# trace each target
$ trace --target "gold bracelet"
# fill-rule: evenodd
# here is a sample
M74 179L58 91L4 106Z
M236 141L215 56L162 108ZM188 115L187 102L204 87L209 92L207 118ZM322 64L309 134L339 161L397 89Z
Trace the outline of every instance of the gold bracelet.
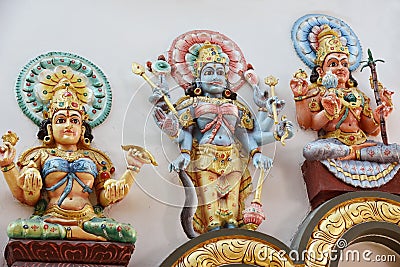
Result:
M135 172L139 172L140 170L140 168L136 166L129 166L131 165L127 166L127 169Z
M263 107L259 107L258 110L259 111L268 112L267 108Z
M361 153L360 149L358 149L355 151L356 157L357 160L361 160Z
M294 99L296 101L301 101L309 98L312 97L317 96L320 91L321 90L316 90L316 91L309 95L306 94L306 95L295 96Z
M2 167L1 166L1 171L3 172L7 172L14 168L15 167L15 163L13 161L12 163L6 166Z
M256 153L261 153L261 151L259 147L256 148L250 151L250 154L252 158Z
M330 115L325 109L324 112L325 116L329 119L327 120L331 120L330 121L336 118L336 116L334 115Z
M172 140L176 139L179 135L179 132L173 136L167 136Z
M281 139L278 135L276 131L274 133L274 137L276 141L281 141Z
M181 149L180 152L182 153L186 153L190 155L191 155L191 151L187 149Z
M292 98L296 101L301 101L306 99L312 96L302 95L304 96L299 96Z

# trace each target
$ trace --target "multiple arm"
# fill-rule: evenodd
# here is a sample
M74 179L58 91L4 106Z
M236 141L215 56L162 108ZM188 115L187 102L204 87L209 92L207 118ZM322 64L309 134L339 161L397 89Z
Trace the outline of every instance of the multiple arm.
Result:
M365 96L366 102L364 109L361 115L360 124L361 128L369 135L375 136L380 133L380 125L379 123L381 119L381 114L382 112L383 118L387 118L393 110L392 97L393 92L383 87L381 83L379 83L379 94L382 102L373 112L369 105L370 99Z
M317 131L325 127L330 121L338 119L341 108L341 103L339 98L332 92L326 92L322 97L321 94L320 88L316 87L310 89L306 79L296 77L291 80L290 84L294 97L298 124L305 129L311 129ZM323 107L319 107L320 104Z
M291 80L290 86L293 92L296 107L297 121L302 128L308 129L310 128L317 131L324 128L329 122L337 123L341 120L340 113L342 106L341 100L334 90L329 89L326 91L316 87L310 89L307 82L302 78L296 77ZM383 103L374 110L373 111L369 105L370 100L366 95L361 92L364 102L361 113L359 116L359 122L358 127L367 134L370 135L375 136L379 134L380 130L379 124L381 111L386 119L393 109L391 98L392 92L385 88L380 84L379 92ZM314 110L313 111L313 106L322 106ZM321 92L326 92L323 96Z
M316 96L316 94L310 92L308 84L306 80L302 78L293 78L290 82L290 86L292 90L294 97L296 109L296 116L298 123L302 128L307 129L312 128L310 129L318 130L329 121L328 118L324 118L323 110L316 115L311 112L310 113L309 102L305 100Z
M181 125L176 116L170 113L166 114L166 113L163 109L158 106L163 105L163 100L160 100L154 110L153 117L158 127L177 144L180 148L181 153L176 159L169 164L169 170L170 172L174 171L178 172L182 170L186 169L190 162L190 151L192 150L193 136L193 125L186 125L185 127L181 126ZM188 110L184 109L178 112L179 117Z
M183 128L180 130L176 140L180 148L181 153L180 154L177 159L176 159L169 164L169 170L170 172L174 171L178 172L181 170L185 170L189 164L190 162L190 153L192 149L193 137L193 126L190 126L186 128Z
M135 146L128 146L127 151L126 159L128 164L127 170L123 174L121 178L117 180L113 179L109 179L104 182L104 185L99 188L100 192L98 192L98 199L100 203L103 207L109 206L109 205L120 201L128 194L134 183L134 179L139 172L142 166L147 163L157 164L150 153L142 148Z
M32 160L25 166L19 171L15 165L14 160L16 154L14 146L7 142L6 141L0 149L0 164L3 175L6 181L13 196L20 202L28 205L33 206L37 203L40 198L40 191L42 187L42 178L37 166L40 165L37 158L36 162Z
M243 128L238 127L235 134L238 139L241 143L243 147L248 153L251 158L252 156L252 162L254 167L259 168L268 169L272 166L273 160L270 158L262 154L256 139L254 138L254 134Z

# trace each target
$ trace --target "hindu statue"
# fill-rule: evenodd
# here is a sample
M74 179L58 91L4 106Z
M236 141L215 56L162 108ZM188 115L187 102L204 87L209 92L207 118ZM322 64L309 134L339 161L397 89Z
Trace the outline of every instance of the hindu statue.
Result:
M384 87L377 79L375 61L370 50L367 64L371 69L370 85L374 91L377 105L374 109L367 92L361 90L352 74L361 63L362 52L359 40L350 27L344 22L339 19L325 15L306 15L295 22L292 31L292 38L296 52L305 64L312 69L309 82L306 80L308 75L302 70L297 71L290 83L295 102L298 124L305 129L310 129L318 133L318 139L307 144L302 151L306 160L319 161L324 165L339 179L353 186L364 188L373 188L381 186L391 180L399 169L399 148L397 144L388 144L387 136L385 128L385 120L393 111L392 98L393 92ZM383 142L378 142L373 137L381 133Z
M195 30L183 34L174 40L168 52L168 59L161 55L156 62L147 64L150 71L159 77L157 85L152 82L153 92L149 99L154 106L154 118L158 127L176 143L180 150L179 156L169 164L169 170L177 172L187 193L185 207L181 214L181 220L184 231L190 239L198 234L225 228L245 227L243 216L246 198L251 192L252 179L248 167L249 163L262 170L267 170L272 166L273 160L262 153L261 149L262 145L292 137L293 133L291 122L282 117L281 121L274 120L286 103L275 96L268 97L268 91L259 84L259 79L251 65L247 64L241 50L232 40L220 33L206 30ZM257 114L253 113L251 108L239 99L237 92L246 82L252 87L255 105L259 108ZM169 73L183 90L184 95L173 104L170 99L168 85L164 76ZM135 74L144 75L144 68L134 62L133 69ZM272 88L278 81L273 77L269 77L266 82Z
M128 166L120 179L111 178L116 170L107 154L92 146L92 128L102 123L109 113L111 106L111 88L104 74L94 64L83 58L72 54L57 52L52 52L40 56L28 63L20 73L16 87L16 91L18 102L24 113L39 126L37 137L42 141L42 145L31 148L21 154L15 164L17 135L11 131L3 136L3 143L0 149L0 164L3 175L13 196L22 203L35 207L35 213L28 219L19 219L10 223L7 230L9 238L42 239L70 239L134 243L136 239L136 232L130 224L118 222L104 216L103 209L123 199L129 192L136 176L143 164L152 162L152 156L140 147L130 145L125 146Z

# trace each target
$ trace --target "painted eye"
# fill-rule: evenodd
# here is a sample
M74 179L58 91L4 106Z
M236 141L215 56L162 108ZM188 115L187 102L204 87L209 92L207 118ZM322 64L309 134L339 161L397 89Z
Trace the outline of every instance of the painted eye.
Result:
M347 68L348 67L348 63L343 63L342 65Z
M75 118L73 118L72 120L71 118L71 123L76 124L80 124L80 120Z
M224 71L222 70L218 70L217 73L219 75L224 75Z
M337 63L335 62L333 62L329 64L329 67L336 67L337 65Z
M67 121L63 118L59 118L56 120L56 124L62 124L66 122Z

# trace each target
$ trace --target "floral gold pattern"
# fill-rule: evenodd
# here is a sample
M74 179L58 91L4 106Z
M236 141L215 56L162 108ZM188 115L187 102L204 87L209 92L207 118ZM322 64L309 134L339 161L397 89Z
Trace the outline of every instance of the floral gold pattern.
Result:
M336 243L343 235L347 230L361 223L376 221L381 222L386 222L398 225L400 225L400 203L393 200L383 198L367 197L363 197L359 198L355 198L342 203L333 208L322 218L314 229L307 245L307 251L305 261L305 266L316 267L329 266L329 256Z
M288 258L282 257L279 252L281 250L275 246L265 241L243 236L239 236L236 238L229 237L225 239L223 237L207 240L190 250L189 250L177 261L172 265L176 267L203 266L219 266L227 264L250 264L258 266L269 266L284 267L297 266Z

